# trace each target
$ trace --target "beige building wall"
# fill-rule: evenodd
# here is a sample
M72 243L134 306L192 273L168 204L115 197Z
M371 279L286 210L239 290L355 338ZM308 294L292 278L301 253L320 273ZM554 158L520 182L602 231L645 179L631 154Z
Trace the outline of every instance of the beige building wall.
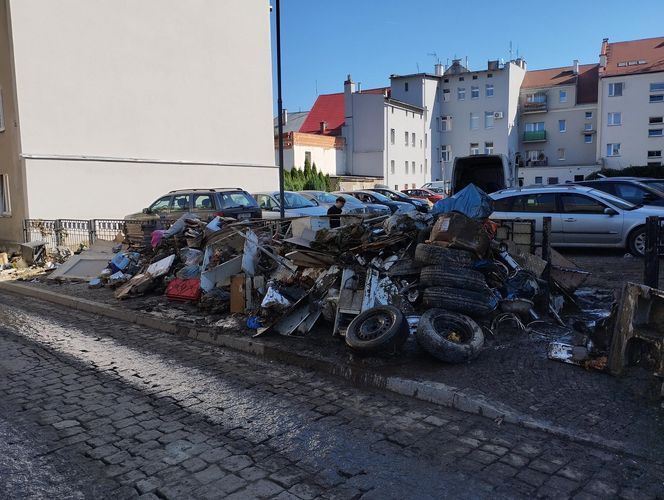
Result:
M10 194L9 204L10 212L0 214L0 250L6 249L7 245L22 240L22 224L27 212L26 198L23 194L25 190L25 181L23 165L19 157L19 136L18 119L15 111L16 107L15 90L13 79L12 52L11 34L8 18L7 0L0 0L0 90L2 101L2 110L4 122L4 130L0 132L0 174L6 176Z
M272 89L269 6L268 0L140 0L10 0L22 149L26 162L29 216L45 218L121 217L140 208L167 190L177 188L239 186L253 191L274 188L279 182L274 160L272 126Z

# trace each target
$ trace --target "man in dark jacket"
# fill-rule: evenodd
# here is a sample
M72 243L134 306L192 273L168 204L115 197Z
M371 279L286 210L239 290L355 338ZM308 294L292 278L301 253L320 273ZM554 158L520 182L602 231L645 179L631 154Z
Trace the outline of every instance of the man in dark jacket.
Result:
M336 216L342 213L342 210L346 202L345 198L341 197L341 196L336 199L335 204L330 207L327 212L328 215L333 215L338 217L330 217L330 228L336 228L340 227L340 217Z

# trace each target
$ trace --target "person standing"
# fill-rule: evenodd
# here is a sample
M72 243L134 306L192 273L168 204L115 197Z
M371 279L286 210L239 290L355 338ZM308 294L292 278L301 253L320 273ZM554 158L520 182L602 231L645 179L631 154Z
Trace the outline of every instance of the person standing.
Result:
M341 197L336 198L335 204L330 207L327 211L327 214L331 216L337 216L335 217L330 217L330 228L334 229L340 227L340 217L337 215L341 214L346 202L345 198Z

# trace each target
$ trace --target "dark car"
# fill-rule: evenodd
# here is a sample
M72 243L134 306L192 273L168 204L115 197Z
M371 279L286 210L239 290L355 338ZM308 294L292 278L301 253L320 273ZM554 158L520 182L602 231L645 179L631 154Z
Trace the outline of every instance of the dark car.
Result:
M648 205L664 207L664 192L659 185L654 183L649 178L647 183L638 178L616 177L609 177L595 180L575 182L575 184L589 187L600 190L618 197L637 205Z
M357 190L359 191L345 192L336 192L333 194L342 195L350 195L358 199L364 203L386 205L393 214L398 212L402 213L415 210L415 205L398 201L394 201L379 193L367 190Z
M396 202L409 203L415 207L419 211L425 213L429 212L429 204L423 200L410 197L403 193L387 188L379 187L375 187L370 189L370 190L378 193Z

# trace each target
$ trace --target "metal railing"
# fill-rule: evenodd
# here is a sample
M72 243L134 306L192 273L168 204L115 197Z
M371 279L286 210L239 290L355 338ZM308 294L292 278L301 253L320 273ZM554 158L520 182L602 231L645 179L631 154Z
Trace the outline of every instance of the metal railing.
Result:
M83 247L89 247L99 239L113 240L119 232L124 236L126 229L124 219L97 219L87 220L65 219L48 220L40 219L25 219L23 225L25 242L44 240L48 249L53 249L59 246L66 246L73 250Z
M524 132L523 137L523 142L541 142L546 141L546 130L539 130L537 131L528 131Z

